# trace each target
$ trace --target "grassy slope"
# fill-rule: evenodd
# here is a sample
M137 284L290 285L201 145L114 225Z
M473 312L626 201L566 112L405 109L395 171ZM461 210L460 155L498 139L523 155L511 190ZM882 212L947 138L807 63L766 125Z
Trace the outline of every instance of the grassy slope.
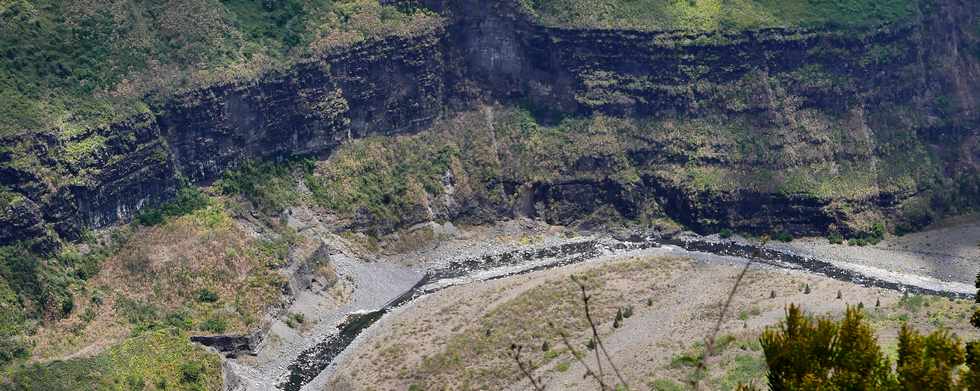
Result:
M232 210L244 208L230 197L212 197L196 192L196 196L181 197L180 201L161 209L163 213L147 212L138 220L151 226L132 225L115 229L111 237L92 238L81 244L68 246L56 258L43 258L19 247L0 248L0 371L0 383L9 382L16 389L32 385L38 389L73 389L73 384L96 384L113 389L133 384L143 377L148 385L164 380L181 389L216 389L214 371L202 369L199 380L181 383L182 376L175 365L200 361L204 369L210 368L199 352L188 345L187 334L243 333L252 329L270 306L279 302L285 279L276 271L285 261L290 247L299 240L286 229L274 228L260 238L248 236L231 218ZM46 364L24 367L24 362L41 362ZM145 349L163 349L157 353ZM103 350L97 357L87 357Z
M938 174L931 157L918 142L895 148L888 159L875 159L865 151L862 160L851 162L834 157L862 142L890 145L888 140L864 140L844 129L837 138L825 135L826 128L801 129L757 128L744 118L633 120L598 115L590 118L568 118L555 125L541 125L526 110L494 108L492 117L484 113L470 112L436 125L434 129L416 135L358 140L342 148L315 170L306 180L318 204L350 218L361 210L380 220L393 220L396 225L403 223L405 209L419 208L442 191L441 182L447 171L455 176L457 198L473 195L498 202L505 201L500 182L552 182L574 178L597 179L609 178L627 187L640 181L640 176L653 174L674 181L692 191L723 192L746 189L840 200L861 200L886 192L915 192L928 188L931 179ZM632 151L656 150L660 156L675 156L687 163L638 164L630 156ZM577 169L580 160L596 158L606 163L595 169ZM801 144L795 137L806 133L817 142ZM488 118L493 118L492 131L488 126Z
M191 344L185 335L172 330L161 330L140 335L93 357L48 363L23 366L10 370L8 382L0 382L0 390L36 390L40 391L83 390L152 390L175 389L209 391L222 389L220 362L218 356Z
M746 29L770 27L813 27L817 26L868 27L903 20L913 15L916 9L917 0L522 0L525 6L547 24L577 27L622 28L653 30L693 30L710 31L722 29Z
M567 333L570 340L584 344L588 339L586 334L589 326L579 311L580 301L578 286L569 279L550 281L535 287L494 307L485 313L470 326L447 338L439 353L424 358L412 376L422 380L422 389L452 388L457 389L503 389L520 379L520 373L513 371L514 364L507 353L512 343L529 342L531 347L529 354L533 357L537 354L537 348L546 342L555 348L545 353L535 362L535 366L546 366L561 355L571 353L563 346L557 329ZM637 260L596 268L580 275L590 292L603 291L603 295L595 297L590 303L596 324L610 323L615 318L619 303L629 303L645 293L646 287L641 287L633 281L661 281L676 269L684 268L678 260L668 259L661 264ZM536 321L525 321L527 314L536 314ZM625 284L612 284L626 280ZM622 276L631 276L632 280Z
M181 217L171 219L160 225L138 228L120 249L101 263L98 273L75 290L75 309L67 318L44 326L34 338L33 358L50 359L90 346L112 342L131 330L141 331L173 326L193 333L243 333L255 326L265 309L278 301L285 280L273 270L284 262L291 238L272 241L251 238L239 229L221 203L215 200L208 206Z
M418 12L405 13L370 0L342 1L285 0L275 1L230 0L205 0L146 2L131 0L94 1L90 0L1 0L0 5L0 135L16 132L57 129L69 134L84 126L99 125L147 108L144 101L185 89L240 77L252 77L267 69L281 66L302 57L378 35L406 33L423 24L436 22L436 17Z

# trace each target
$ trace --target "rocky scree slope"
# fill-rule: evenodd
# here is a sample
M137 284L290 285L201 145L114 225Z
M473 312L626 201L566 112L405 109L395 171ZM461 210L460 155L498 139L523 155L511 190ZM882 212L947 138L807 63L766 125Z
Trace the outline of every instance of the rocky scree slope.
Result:
M871 28L792 27L709 31L654 31L593 29L541 24L519 2L454 1L390 2L402 7L424 6L443 14L445 23L408 34L371 39L248 81L229 82L185 93L127 120L66 135L42 130L4 136L0 144L0 244L32 240L37 250L53 250L57 238L76 239L85 230L129 220L142 209L169 201L183 184L204 184L245 161L327 153L351 139L420 131L453 111L495 101L526 106L537 121L550 126L570 117L603 115L655 122L663 129L677 129L668 142L656 133L631 135L647 146L606 155L576 156L565 174L519 181L486 177L488 184L500 184L512 200L491 208L491 218L523 212L529 202L521 194L531 194L537 204L612 203L623 217L636 217L630 197L650 198L668 217L701 231L729 227L758 232L778 230L814 234L837 230L856 235L870 230L873 221L912 227L925 223L934 214L977 204L977 120L979 5L965 0L920 1L911 17ZM659 165L629 182L643 185L627 193L607 175L593 181L575 173L606 164L613 155L625 155L631 166ZM555 222L574 222L587 207L571 207ZM618 165L606 170L622 176ZM701 123L701 132L685 131Z

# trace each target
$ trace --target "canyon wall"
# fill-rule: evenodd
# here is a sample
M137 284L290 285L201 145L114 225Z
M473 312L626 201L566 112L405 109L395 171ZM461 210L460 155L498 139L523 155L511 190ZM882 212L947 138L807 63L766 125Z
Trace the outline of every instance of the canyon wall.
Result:
M464 77L490 91L495 99L526 106L544 120L593 113L680 123L699 121L740 123L740 130L716 126L717 139L704 143L693 133L686 148L656 134L643 135L627 152L630 165L641 169L642 189L617 183L599 170L568 171L546 182L529 183L535 204L559 206L558 216L544 218L565 224L601 205L613 205L624 218L638 214L642 204L654 199L671 219L704 232L729 227L752 232L782 230L798 234L825 234L829 228L857 235L870 230L874 222L888 222L890 228L913 229L927 223L934 204L952 203L938 195L954 187L961 190L957 203L977 207L977 105L975 95L980 89L980 4L957 0L921 3L920 15L914 20L870 30L783 28L717 32L595 30L541 26L520 8L504 2L434 1L422 2L455 18L449 29L450 57L463 58ZM734 188L696 188L688 177L672 175L692 167L719 171L744 183ZM871 177L856 185L848 176ZM698 153L699 144L710 147L711 154ZM587 158L599 161L613 157L598 155ZM793 182L811 182L797 187Z
M34 131L0 141L0 244L48 236L51 231L66 239L77 239L84 229L103 227L132 218L139 210L169 201L182 184L206 184L247 159L278 159L297 154L324 154L349 139L423 130L447 112L492 102L526 106L545 122L596 113L671 122L704 119L745 124L733 137L738 143L701 142L712 154L689 152L675 139L650 138L628 156L642 170L642 186L626 192L620 184L590 175L595 166L582 162L580 172L564 173L550 181L513 184L512 188L530 188L531 204L554 205L529 212L553 222L570 223L599 203L614 205L625 218L636 214L636 205L652 198L674 220L705 231L723 226L762 232L776 227L798 233L823 233L832 225L861 226L848 220L868 209L885 219L901 215L911 199L950 184L938 183L964 169L976 169L980 154L977 144L977 93L980 89L979 5L968 0L925 1L920 20L866 32L790 29L703 33L588 30L541 26L513 2L426 0L422 4L447 16L444 28L365 42L254 80L215 86L182 95L127 121L66 136ZM760 170L768 173L828 166L827 176L843 175L842 165L877 167L875 190L854 197L786 191L760 186L705 191L667 173L682 165L744 173ZM924 157L929 168L905 181L909 160Z
M631 118L690 133L685 137L654 130L636 135L616 152L599 151L562 165L573 167L547 175L546 179L507 174L495 179L515 201L493 209L519 211L556 223L573 224L607 205L629 220L645 214L649 206L691 228L708 232L726 227L753 232L787 231L796 234L824 234L830 229L859 236L877 223L887 223L890 229L916 229L950 204L976 206L977 113L974 92L978 86L977 4L961 1L923 2L917 19L872 30L776 28L749 31L663 32L581 29L540 25L521 8L507 2L451 1L430 0L420 2L451 17L446 51L460 71L450 72L454 96L497 101L530 109L544 124L559 124L570 117L600 113ZM639 172L641 183L625 183L616 176L623 163ZM734 186L706 181L699 171L738 183ZM942 198L953 187L956 201Z
M225 169L243 160L326 152L347 140L374 135L390 135L423 129L441 114L445 98L443 47L439 44L444 31L438 30L409 37L394 37L359 45L322 59L300 64L284 72L266 76L254 83L215 87L188 94L169 103L159 121L163 136L169 143L180 172L194 183L206 182L217 177Z
M158 206L171 199L182 184L204 184L218 178L223 171L249 159L277 159L299 154L324 153L351 138L416 131L426 127L442 112L445 98L444 63L441 41L444 31L438 29L408 36L369 41L252 81L216 86L175 97L155 113L147 113L107 127L87 130L69 138L43 133L31 133L0 140L0 184L11 190L4 192L0 245L44 236L49 228L66 239L77 239L84 229L103 227L133 218L142 208Z

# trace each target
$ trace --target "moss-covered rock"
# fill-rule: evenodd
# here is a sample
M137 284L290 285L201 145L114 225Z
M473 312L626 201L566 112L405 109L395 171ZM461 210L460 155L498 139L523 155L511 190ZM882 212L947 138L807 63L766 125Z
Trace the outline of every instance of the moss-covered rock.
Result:
M820 1L794 0L697 0L685 1L663 0L521 0L522 4L537 18L546 24L579 28L601 28L655 30L738 30L774 27L827 27L867 28L908 20L918 13L919 1L913 0L842 0Z

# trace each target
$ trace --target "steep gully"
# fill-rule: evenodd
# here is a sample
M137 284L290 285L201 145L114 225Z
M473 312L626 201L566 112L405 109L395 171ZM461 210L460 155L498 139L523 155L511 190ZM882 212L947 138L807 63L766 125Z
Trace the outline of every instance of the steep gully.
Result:
M431 270L411 288L378 309L352 313L338 326L335 334L320 336L318 341L295 358L279 382L278 388L289 391L300 390L333 364L335 359L345 351L365 329L370 327L390 311L423 296L451 286L475 280L492 280L594 260L601 256L613 254L624 254L650 248L676 248L677 254L709 254L722 257L716 260L729 262L733 259L742 262L750 259L759 265L800 270L866 286L900 291L916 294L933 295L963 299L975 297L966 289L938 284L923 286L914 281L906 281L869 275L818 259L738 241L708 239L694 235L662 235L645 233L622 237L601 236L537 249L522 249L452 262L448 265Z

